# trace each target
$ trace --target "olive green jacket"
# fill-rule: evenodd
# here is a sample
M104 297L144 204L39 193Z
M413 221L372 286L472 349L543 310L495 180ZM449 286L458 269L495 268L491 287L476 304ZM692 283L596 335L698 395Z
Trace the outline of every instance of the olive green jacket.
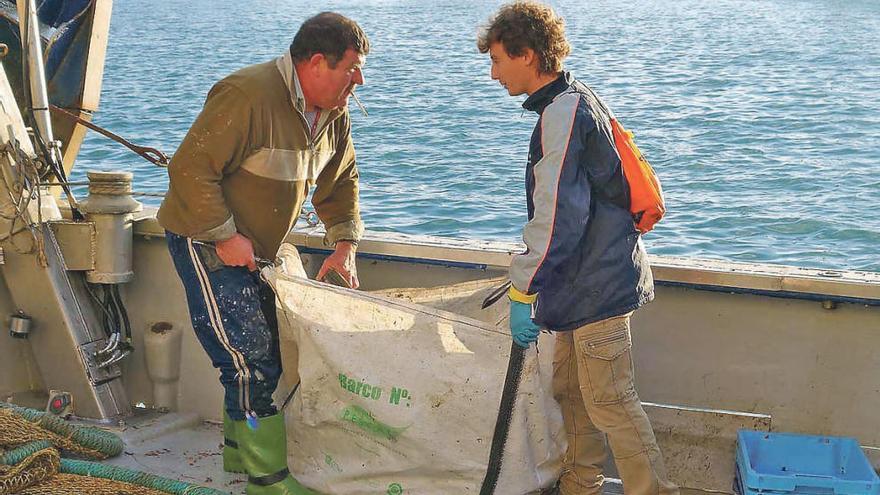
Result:
M341 240L358 241L363 231L358 202L358 174L351 134L350 116L347 109L322 111L312 136L304 114L305 103L290 55L286 54L276 60L244 68L216 83L209 93L203 109L169 163L170 186L158 214L158 220L165 229L180 235L207 241L224 240L239 232L253 241L256 256L274 259L280 244L295 222L311 186L315 186L312 202L318 216L327 227L325 242L330 246Z

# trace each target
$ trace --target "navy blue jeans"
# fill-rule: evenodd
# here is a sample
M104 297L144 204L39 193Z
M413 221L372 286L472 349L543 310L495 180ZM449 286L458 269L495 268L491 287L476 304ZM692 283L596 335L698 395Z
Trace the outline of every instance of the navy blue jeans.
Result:
M233 420L244 420L247 412L261 417L270 416L277 412L272 400L282 370L280 356L274 294L271 288L260 279L258 272L251 272L245 267L224 266L209 243L202 244L189 238L166 232L168 247L177 271L185 289L192 325L199 341L211 359L214 367L220 369L220 381L225 390L225 409Z

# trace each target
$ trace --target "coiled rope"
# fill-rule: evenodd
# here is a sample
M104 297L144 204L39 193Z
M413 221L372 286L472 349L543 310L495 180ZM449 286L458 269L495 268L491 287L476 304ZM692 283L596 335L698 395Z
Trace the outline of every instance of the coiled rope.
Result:
M0 446L11 450L0 453L0 495L63 495L78 494L101 495L230 495L225 492L117 466L106 465L86 460L61 458L61 451L92 459L104 459L121 454L124 444L117 435L94 427L73 425L62 419L44 412L0 401Z

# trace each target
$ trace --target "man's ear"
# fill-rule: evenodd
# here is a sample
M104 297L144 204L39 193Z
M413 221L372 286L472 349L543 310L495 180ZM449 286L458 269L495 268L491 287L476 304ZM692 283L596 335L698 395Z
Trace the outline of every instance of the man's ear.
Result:
M530 67L536 64L538 60L538 58L535 53L531 48L524 48L523 51L522 56L526 65Z
M321 53L316 53L311 56L307 62L307 66L312 70L316 70L321 66L322 62L326 64L326 57Z

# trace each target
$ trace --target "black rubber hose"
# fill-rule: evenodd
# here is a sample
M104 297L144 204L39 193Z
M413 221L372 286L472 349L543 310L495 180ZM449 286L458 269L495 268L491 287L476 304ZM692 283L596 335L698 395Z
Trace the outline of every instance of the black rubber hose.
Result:
M509 362L494 432L486 474L481 487L480 495L494 495L497 484L503 464L505 446L509 435L510 425L521 380L525 354L525 349L512 342Z

